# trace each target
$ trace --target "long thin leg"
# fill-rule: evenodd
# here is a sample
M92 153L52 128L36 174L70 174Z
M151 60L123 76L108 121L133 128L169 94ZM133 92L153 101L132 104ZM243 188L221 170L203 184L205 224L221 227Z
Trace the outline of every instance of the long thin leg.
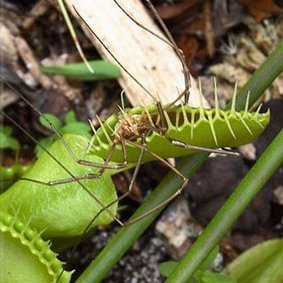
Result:
M188 149L196 150L206 152L221 154L228 155L238 156L240 155L236 152L230 151L231 150L220 149L208 148L197 146L187 144L181 141L172 139L165 135L164 137L174 145L177 146Z
M123 158L123 162L121 163L116 163L117 167L113 169L120 169L124 168L128 166L128 155L124 139L121 139L121 143ZM101 167L101 169L96 173L99 177L100 176L104 173L105 169L109 169L108 164L109 163L114 150L114 147L112 150L113 145L116 145L114 142L111 148L112 153L108 155L104 162L105 166Z
M188 103L189 97L190 82L190 78L189 75L190 75L185 59L183 52L178 48L173 38L163 21L160 17L150 0L145 0L146 3L149 8L154 16L156 18L162 29L173 46L174 49L176 53L179 58L183 68L185 84L185 89L183 93L185 98L185 103Z
M158 14L154 7L151 3L150 1L146 1L148 6L152 13L159 23L163 31L167 37L169 41L168 41L161 36L140 23L132 16L115 0L113 0L114 2L126 16L132 20L136 25L143 29L157 38L170 46L174 49L182 64L184 70L185 84L185 89L183 92L182 96L189 91L190 85L189 71L185 62L185 58L183 52L182 54L182 50L178 48L175 41L171 35L163 21Z
M126 226L128 226L137 222L141 220L149 215L155 211L165 206L172 201L178 196L181 195L182 192L184 188L187 183L188 182L184 183L183 183L181 187L172 195L164 201L150 209L145 213L133 219L128 220L126 223L123 224Z
M185 176L171 164L153 152L147 149L146 146L145 135L143 135L142 138L142 145L139 145L133 142L127 140L126 142L131 145L135 147L137 147L141 149L136 165L133 176L128 189L127 192L122 195L117 199L106 206L108 208L117 202L119 202L130 194L132 190L138 174L142 161L145 152L146 152L162 162L168 167L176 173L183 181L182 185L181 185L180 189L167 199L151 209L142 215L136 218L130 220L125 223L125 225L129 225L134 223L149 215L155 211L169 203L179 195L181 194L183 189L189 181L187 177ZM104 210L102 208L95 216L88 225L84 231L83 235L84 234L86 233L91 225L95 220Z
M83 18L79 13L74 5L73 4L73 8L76 13L80 19L86 26L91 33L99 42L116 62L133 80L136 83L155 101L157 101L156 97L154 97L146 87L127 70L118 59L109 49L104 43L98 35L93 31L89 25Z
M143 29L147 32L151 34L166 44L167 44L173 48L175 48L173 44L172 43L161 36L148 28L139 22L125 10L119 2L115 0L113 0L113 1L127 17L131 19L136 25Z
M121 143L123 156L123 160L122 163L109 164L111 157L113 154L115 147L118 144L114 143L113 143L107 156L104 163L97 163L85 160L78 160L77 158L76 162L81 165L84 165L94 167L101 168L102 172L106 169L113 169L115 170L122 169L128 166L127 152L126 151L125 144L123 143Z
M0 74L0 79L9 87L11 88L16 95L20 98L29 106L40 116L44 119L49 126L50 128L62 143L66 149L73 160L79 164L89 166L100 168L115 169L120 169L125 168L128 164L127 165L127 160L124 159L122 163L110 164L91 162L92 161L82 160L78 159L74 152L71 149L60 134L57 129L42 112L37 109L24 97L11 85L9 83L5 82L3 77ZM121 150L124 150L123 146ZM111 150L115 150L113 149L111 148Z
M183 148L201 151L220 154L239 156L239 153L228 150L222 149L208 148L192 145L187 144L181 141L170 138L166 133L168 126L165 118L164 111L164 110L160 102L158 102L157 106L160 117L161 127L151 127L151 130L163 136L171 143L176 146L178 146Z
M126 167L128 164L127 155L126 151L125 144L122 143L122 147L123 157L124 160L123 163L118 163L113 165L113 167L109 167L108 164L110 160L116 145L117 144L113 143L104 163L100 166L101 169L96 173L92 173L80 176L75 176L75 177L56 180L45 182L39 180L22 177L18 180L33 182L41 185L54 186L61 184L76 182L80 180L91 179L100 178L104 171L109 168L114 169L120 169ZM86 163L82 163L84 164L79 163L79 164L87 166L93 166L93 163L90 164Z
M141 149L144 149L145 152L151 155L163 163L177 174L183 181L181 187L180 185L180 189L171 196L165 200L142 215L133 219L129 220L124 224L126 225L130 225L142 219L160 208L164 206L170 202L183 192L182 191L188 182L190 180L172 165L164 159L159 156L153 152L146 148L146 143L143 143L143 145L139 145L133 142L129 141L126 142Z
M128 190L118 198L114 201L110 203L106 206L108 208L112 206L114 204L120 201L126 197L131 193L134 186L135 180L136 182L137 175L139 171L146 148L145 136L143 134L142 139L142 144L140 147L141 150L139 154L138 158L133 175L131 182L130 182ZM103 209L101 209L95 216L92 220L91 222L88 226L89 228L91 225L91 223L93 223L98 216L103 212ZM135 143L132 144L136 145ZM87 231L86 229L85 233ZM128 141L127 142L128 144Z
M130 194L133 188L134 184L136 180L137 175L141 165L143 156L144 156L145 148L146 144L145 143L145 138L143 135L142 139L143 143L142 144L141 149L137 162L134 172L133 177L131 181L127 192L122 195L114 201L108 204L106 207L108 209L113 205L123 199ZM72 249L71 253L71 257L75 252L77 248L79 243L82 242L82 241L84 237L87 233L92 225L92 224L99 216L103 211L104 213L104 209L101 209L91 220L85 228L83 232L79 238L76 242ZM125 141L124 140L120 141L125 145Z
M156 127L151 127L151 130L161 135L165 138L171 143L176 146L177 146L188 149L213 153L220 154L228 155L239 156L239 154L230 150L224 149L219 149L202 147L200 146L190 145L181 141L170 138L166 133L165 129L167 130L166 126L161 126L161 128L164 127L163 130L159 130L161 129ZM160 111L164 111L163 107L162 109L161 107ZM165 120L164 112L163 115L163 116Z
M153 152L152 152L146 148L145 147L145 152L146 152L153 156L162 162L172 170L181 178L183 179L183 182L180 188L175 193L165 200L159 204L149 210L145 213L137 217L126 222L125 225L130 225L144 218L152 213L157 210L163 207L173 200L179 195L183 192L182 191L188 182L189 181L187 177L185 176L178 170L172 165L168 162ZM233 152L227 151L227 152L223 150L211 149L211 150L206 148L190 146L186 144L183 143L184 146L181 146L186 148L202 150L203 151L214 152L223 154L223 153L227 154L236 155L238 154ZM128 142L134 146L139 147L141 146L132 142ZM176 144L173 142L179 142L169 139L168 140L174 144Z
M42 185L50 186L54 186L56 185L69 183L76 182L80 180L99 178L100 178L102 174L103 173L99 171L98 173L84 175L82 176L76 176L73 178L68 178L56 180L45 182L39 180L27 178L23 177L18 180L20 180L32 182ZM109 161L113 153L114 147L115 149L115 144L113 144L109 153L106 159L105 163L107 164ZM105 168L102 169L105 170Z
M38 142L31 134L22 127L19 125L10 117L3 111L1 109L0 113L9 120L15 125L26 135L35 143L39 145L49 156L55 162L66 172L72 177L70 178L75 178L75 176L69 171L65 165L61 162L43 146L40 144ZM119 225L124 226L124 224L107 208L91 191L78 180L76 182L81 186L83 190L87 193L96 201L98 205L100 205L103 211L107 211L107 212Z
M169 41L166 40L162 37L156 33L152 31L145 26L140 23L133 17L115 0L113 0L115 3L127 17L128 17L137 25L160 40L169 45L173 48L177 55L183 67L184 73L185 88L182 92L174 101L170 103L170 106L173 105L184 96L185 98L185 103L187 103L189 99L189 91L191 86L190 79L190 74L187 65L185 61L185 57L181 49L177 46L175 41L171 35L169 31L163 21L160 17L152 4L149 0L146 0L147 5L151 11L153 15L157 20L161 27L163 31L167 37Z

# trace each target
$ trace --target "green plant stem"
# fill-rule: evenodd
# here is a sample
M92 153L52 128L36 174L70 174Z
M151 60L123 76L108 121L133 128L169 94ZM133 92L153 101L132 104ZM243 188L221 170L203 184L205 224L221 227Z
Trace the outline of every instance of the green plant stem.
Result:
M85 283L89 282L93 283L98 282L107 275L116 263L126 252L159 214L161 210L158 210L140 221L128 227L122 228L110 241L107 245L79 278L76 282L81 282ZM283 55L283 40L272 53L265 62L252 77L249 82L242 88L246 90L252 90L250 100L252 102L256 101L264 91L262 81L267 79L268 83L264 84L266 89L272 81L267 77L262 79L262 74L267 74L274 79L279 73L283 71L283 60L279 60ZM134 218L143 213L142 212L168 198L168 192L170 196L180 188L180 180L172 171L160 184L142 205L133 216ZM180 160L177 165L178 169L187 176L191 177L196 170L203 164L208 156L208 153L199 153L194 156L185 157ZM243 109L245 105L240 101L245 101L246 96L246 92L240 90L237 99L236 105L237 109ZM182 265L183 271L186 272L184 265ZM251 80L253 88L251 89ZM198 262L203 260L198 259Z
M158 216L162 209L159 209L146 217L127 227L123 227L119 231L110 241L107 245L80 277L77 282L89 283L100 282L115 264L132 245L148 227L157 216ZM162 181L159 185L143 204L139 208L132 217L132 219L137 217L145 213L172 195L176 190L176 188L180 188L181 182L180 178L174 174L169 173ZM190 157L189 163L188 161L188 157L182 158L178 164L178 169L183 172L189 172L189 176L192 176L195 171L204 163L208 155L207 153L200 153ZM163 190L165 186L167 190Z
M249 106L253 105L259 97L254 95L256 93L261 95L281 73L283 70L283 41L281 41L274 50L260 67L253 75L245 85L241 88L237 94L236 110L244 109L245 105L245 99L248 92L252 93L250 101ZM231 107L231 101L228 105L228 107Z
M182 283L189 282L201 263L228 231L237 219L247 207L252 200L272 175L283 162L283 131L282 129L273 141L264 152L258 160L225 203L212 220L191 248L168 278L166 282L169 283Z

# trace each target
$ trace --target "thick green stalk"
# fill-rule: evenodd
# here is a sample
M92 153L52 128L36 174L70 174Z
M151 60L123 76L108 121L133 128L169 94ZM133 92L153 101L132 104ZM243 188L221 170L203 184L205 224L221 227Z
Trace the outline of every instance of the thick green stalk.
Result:
M162 209L159 209L148 216L127 227L121 228L118 233L114 236L102 251L94 260L76 282L88 283L86 282L92 283L101 281L113 267L116 263L148 227L159 214ZM170 197L181 185L181 179L174 174L169 173L154 191L135 213L132 218L135 218L145 213L150 209ZM178 164L178 169L183 172L190 173L187 175L192 176L195 171L202 165L208 155L201 153L193 156L192 155L188 163L188 158L182 158Z
M159 214L161 210L159 210L140 221L128 227L122 229L112 238L108 244L90 265L80 277L77 282L91 283L98 282L107 275L116 263L134 243L143 232ZM272 81L267 77L262 79L262 74L267 74L273 79L283 71L283 60L279 59L283 57L283 40L268 58L267 60L258 70L244 87L245 90L250 89L252 80L252 89L250 101L253 102L257 100L264 90L262 84L262 80L267 80L268 84L264 84L266 89ZM136 212L133 217L136 217L155 205L168 198L168 194L171 195L179 189L180 185L180 180L172 171L155 190ZM199 153L198 155L182 158L178 164L177 168L187 176L191 177L196 170L202 165L208 156L208 153ZM246 93L240 90L236 105L237 109L243 109L244 107L241 101L245 101ZM184 273L186 269L183 264Z
M245 85L241 88L237 94L237 96L240 99L237 98L236 110L244 109L245 105L245 98L248 92L252 93L249 105L252 106L256 101L260 97L257 95L253 95L256 93L261 95L281 73L283 70L283 41L281 41L274 50L260 67L253 75ZM228 105L230 107L231 103Z
M199 266L206 257L225 235L229 230L237 219L244 211L252 200L277 169L283 162L283 131L282 129L273 141L264 152L246 176L241 182L212 220L191 248L165 282L172 283L185 283L189 281L197 270Z

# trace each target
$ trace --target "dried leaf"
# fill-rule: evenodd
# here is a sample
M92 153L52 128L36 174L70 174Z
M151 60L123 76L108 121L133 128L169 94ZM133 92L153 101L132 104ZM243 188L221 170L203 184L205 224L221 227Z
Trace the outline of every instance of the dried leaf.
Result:
M274 13L282 12L282 9L275 4L274 3L272 0L239 0L241 3L247 6L250 12L255 18L257 22L259 22L265 18L271 17Z

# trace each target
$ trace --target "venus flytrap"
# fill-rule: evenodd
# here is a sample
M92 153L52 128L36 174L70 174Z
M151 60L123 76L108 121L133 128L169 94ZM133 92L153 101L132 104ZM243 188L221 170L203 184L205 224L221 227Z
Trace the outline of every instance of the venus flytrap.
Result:
M90 148L90 152L105 158L114 145L114 149L110 160L116 162L122 162L124 158L121 144L114 144L114 140L117 134L117 130L121 125L122 119L126 120L128 128L134 128L139 129L147 134L145 140L147 149L162 158L168 158L184 156L200 151L207 151L219 148L228 147L235 147L252 142L262 133L269 121L270 113L259 113L259 109L254 112L249 112L247 108L242 111L235 111L234 107L228 110L223 110L218 108L206 109L202 107L194 108L182 103L178 106L170 105L163 106L163 113L167 126L166 132L161 133L162 122L162 118L155 103L146 107L140 106L124 110L118 114L114 114L105 121L93 137ZM136 163L139 155L140 149L132 143L127 144L127 139L125 139L128 161L130 163ZM141 137L142 133L138 133L135 137L131 136L129 140L141 145ZM154 160L156 158L148 153L144 153L143 162Z
M62 274L62 263L56 258L56 254L50 250L50 243L43 241L40 234L35 229L30 227L28 222L24 222L18 218L18 213L12 215L6 212L0 211L0 255L1 269L0 282L14 282L47 283L54 282L62 283L69 282L71 276L71 272L64 271Z
M69 183L52 186L49 181L55 181L62 178L73 178L74 175L84 175L96 172L91 167L81 166L73 161L60 141L56 141L49 149L41 154L39 158L23 177L5 192L0 195L0 203L1 211L6 211L12 214L15 209L19 211L19 217L25 219L30 219L30 225L39 231L43 231L43 237L48 239L52 238L73 237L81 235L90 222L94 214L95 215L102 209L103 205L112 202L116 199L116 194L114 186L112 182L110 173L106 172L101 178L89 180L75 181ZM78 156L85 158L88 155L86 151L88 143L86 139L80 136L74 135L65 135L64 139ZM106 210L92 223L91 227L93 227L111 222L115 216L117 204ZM102 161L101 158L94 156L88 156L88 160L97 162ZM67 171L63 165L68 164ZM57 162L52 158L56 156Z

